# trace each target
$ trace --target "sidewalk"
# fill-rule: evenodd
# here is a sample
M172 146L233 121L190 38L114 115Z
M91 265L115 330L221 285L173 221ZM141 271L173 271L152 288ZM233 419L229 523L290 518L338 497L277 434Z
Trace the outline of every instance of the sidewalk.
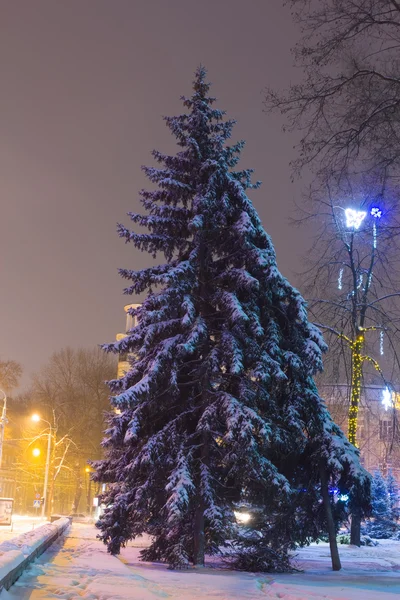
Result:
M93 526L73 524L69 532L44 553L20 578L8 591L3 590L0 594L0 600L58 598L68 600L83 598L90 600L158 600L166 598L184 600L260 600L267 597L260 588L260 579L252 574L223 572L210 569L198 572L192 570L176 571L167 570L165 566L147 564L130 566L132 553L137 556L138 548L128 547L120 559L107 554L105 546L95 538L97 532Z

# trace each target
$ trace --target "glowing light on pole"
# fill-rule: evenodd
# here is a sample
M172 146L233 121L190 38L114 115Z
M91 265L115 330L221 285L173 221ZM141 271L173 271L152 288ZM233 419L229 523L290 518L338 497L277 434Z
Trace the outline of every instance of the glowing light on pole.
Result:
M360 211L349 208L345 209L346 225L349 228L353 228L358 230L361 225L367 214L367 211Z
M375 218L381 218L382 214L382 210L378 207L373 207L370 212L371 216L372 216Z
M44 483L43 494L43 499L41 515L43 519L45 516L46 508L48 503L47 494L48 482L50 466L51 441L52 439L52 428L51 423L46 420L42 418L37 414L33 414L31 417L32 421L37 423L43 420L49 427L47 449L45 471Z
M357 429L358 415L361 397L362 379L362 365L365 360L371 361L379 372L381 372L379 365L376 361L367 356L363 356L363 349L365 341L365 332L369 330L375 330L375 327L365 328L359 326L355 339L350 339L343 335L341 337L347 341L350 347L351 353L352 371L351 394L350 405L348 417L348 439L355 447L357 444ZM348 229L358 230L367 215L367 211L359 211L348 207L345 211L346 225ZM373 248L376 249L377 245L377 219L382 218L382 210L378 207L371 207L370 214L373 219ZM382 398L382 402L386 409L393 405L391 392L387 388L383 391ZM369 289L372 279L372 271L368 274L365 291ZM358 280L357 289L362 288L363 282L363 276L361 273ZM338 288L342 290L342 272L339 272ZM380 341L380 351L383 355L383 332L381 332ZM354 288L349 294L348 298L355 295Z
M382 395L382 403L386 411L391 407L393 406L392 395L392 394L388 388L387 387L383 390Z

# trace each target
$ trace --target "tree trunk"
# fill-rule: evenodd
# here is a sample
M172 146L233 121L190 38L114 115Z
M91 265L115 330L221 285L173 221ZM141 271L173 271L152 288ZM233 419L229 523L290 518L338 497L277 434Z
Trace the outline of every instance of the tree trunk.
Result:
M348 419L348 440L355 446L357 446L357 426L359 406L361 398L362 374L362 350L364 342L364 335L358 334L356 339L352 344L351 348L352 356L352 381L350 405ZM358 508L354 507L351 516L351 524L350 543L356 546L360 546L361 528L361 515Z
M350 544L360 547L361 543L360 541L361 535L361 518L360 511L356 509L352 510L351 519L350 542Z
M357 444L357 426L359 406L361 397L362 373L362 351L364 340L363 334L359 334L352 343L351 348L352 374L351 397L348 418L348 439L355 447Z
M195 512L194 527L193 550L194 548L193 562L194 566L200 567L204 567L205 561L205 552L204 517L205 506L203 501L201 501Z
M332 513L332 509L329 496L327 476L325 469L322 465L320 468L321 485L321 489L327 522L329 541L332 565L332 569L335 571L341 570L341 564L337 545L335 525Z
M90 476L89 474L87 485L86 504L86 511L87 515L91 516L92 509L91 504L91 481Z
M55 486L54 473L52 473L52 477L51 479L48 497L48 501L46 502L47 506L46 508L47 516L50 520L50 518L53 512L54 502L54 488Z
M200 496L198 505L195 511L193 535L193 565L199 567L204 567L205 561L205 521L204 514L206 509L206 505L203 498ZM200 242L199 249L199 269L200 313L207 323L210 310L207 300L207 269L208 255L207 244L203 236ZM204 407L207 402L207 397L210 387L209 374L207 368L207 362L210 349L210 341L208 338L203 347L203 362L200 371L202 391L201 396L201 401ZM208 437L203 433L201 439L200 463L208 466L209 460L208 446L209 442ZM201 491L201 466L198 475L198 490Z
M76 513L78 512L80 500L82 495L83 487L83 481L80 472L80 466L78 463L75 467L76 485L74 498L73 503L71 509L71 513Z

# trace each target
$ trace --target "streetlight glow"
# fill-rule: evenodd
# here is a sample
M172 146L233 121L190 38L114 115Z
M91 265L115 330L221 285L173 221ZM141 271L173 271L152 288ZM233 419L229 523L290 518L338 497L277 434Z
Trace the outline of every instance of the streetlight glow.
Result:
M37 414L36 413L31 416L31 420L34 422L39 422L41 419L41 417Z
M38 448L34 448L32 451L32 455L35 457L39 457L41 453L41 450Z
M241 524L245 524L249 522L251 520L251 516L249 513L237 511L234 511L234 515L236 519L237 522Z

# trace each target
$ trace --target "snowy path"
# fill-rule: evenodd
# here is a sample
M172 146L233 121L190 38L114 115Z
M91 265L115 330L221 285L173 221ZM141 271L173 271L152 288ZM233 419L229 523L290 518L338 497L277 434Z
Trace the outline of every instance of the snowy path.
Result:
M132 544L123 551L120 559L108 555L102 543L95 539L96 531L92 525L74 524L68 534L59 540L41 556L8 592L4 591L0 594L0 600L57 598L67 600L83 598L89 600L250 600L274 599L295 600L392 600L400 598L400 543L388 543L375 548L353 549L346 547L341 549L344 568L340 573L332 573L329 568L328 548L324 545L315 546L302 550L299 555L300 562L306 569L306 573L293 575L256 575L209 568L199 571L170 571L161 565L138 562L139 548Z
M257 577L247 574L232 574L208 569L200 573L189 571L179 572L169 571L163 567L144 564L137 568L128 565L125 558L120 559L107 555L104 545L95 539L96 532L93 526L75 524L66 536L61 538L33 564L8 592L4 591L0 594L0 600L56 598L70 600L81 598L93 600L158 600L165 598L187 600L200 600L205 597L209 600L259 600L266 597L260 588L261 582ZM138 553L138 548L126 548L128 553L133 550Z

